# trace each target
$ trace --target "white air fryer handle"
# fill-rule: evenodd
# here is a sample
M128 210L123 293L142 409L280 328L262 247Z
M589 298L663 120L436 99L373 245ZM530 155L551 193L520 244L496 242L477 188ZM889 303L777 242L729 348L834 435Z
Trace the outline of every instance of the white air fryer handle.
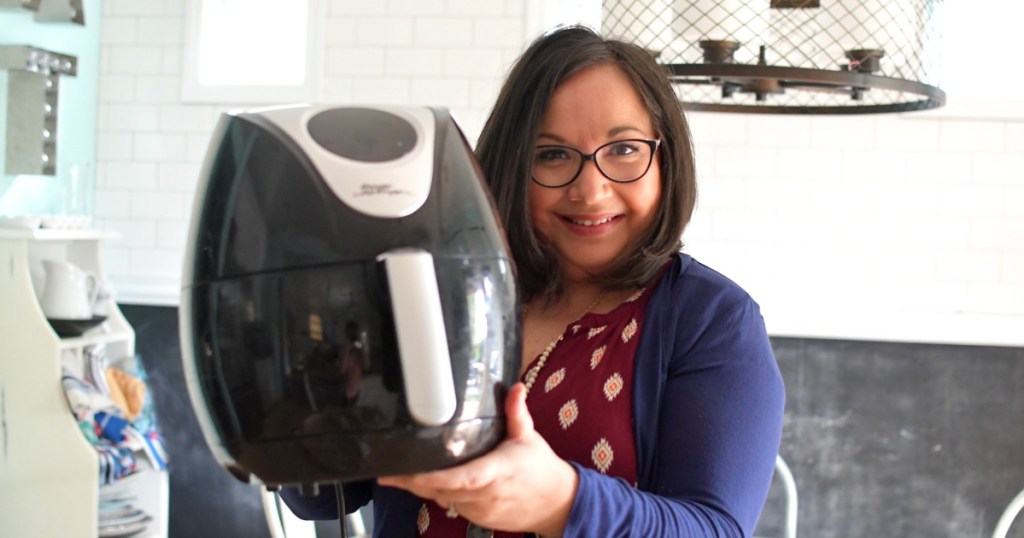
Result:
M450 358L432 255L426 251L409 249L387 252L376 258L385 264L408 408L413 419L424 425L435 426L443 424L451 419L456 409L456 398Z

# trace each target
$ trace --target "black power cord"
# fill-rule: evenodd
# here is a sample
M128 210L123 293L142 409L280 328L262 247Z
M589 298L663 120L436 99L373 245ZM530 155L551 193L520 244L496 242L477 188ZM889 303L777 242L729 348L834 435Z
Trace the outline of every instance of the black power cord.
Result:
M341 534L341 538L347 538L347 531L345 507L343 487L341 482L335 482L335 490L338 510Z

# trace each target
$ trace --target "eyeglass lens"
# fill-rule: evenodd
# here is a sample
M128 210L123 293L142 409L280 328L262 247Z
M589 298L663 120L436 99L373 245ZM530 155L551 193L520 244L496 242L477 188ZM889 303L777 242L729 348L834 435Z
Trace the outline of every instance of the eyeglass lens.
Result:
M592 155L586 155L577 149L568 146L552 145L540 145L534 150L532 173L533 179L542 185L556 187L571 183L580 173L585 160L593 159L597 167L604 176L613 181L620 182L629 182L638 179L646 173L652 161L654 143L647 140L630 139L611 142L600 147Z

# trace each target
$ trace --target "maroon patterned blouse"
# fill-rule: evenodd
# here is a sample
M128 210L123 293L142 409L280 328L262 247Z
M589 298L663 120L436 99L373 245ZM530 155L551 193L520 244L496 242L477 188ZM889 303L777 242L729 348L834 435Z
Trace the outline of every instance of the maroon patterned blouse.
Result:
M567 328L563 338L550 354L527 397L527 404L537 431L560 457L611 476L618 477L635 486L637 478L637 469L633 430L631 390L635 356L648 295L641 289L610 312L602 314L588 313ZM430 500L421 505L417 523L419 535L427 537L461 537L467 535L468 521L461 517L448 518L443 508ZM494 537L520 537L521 533L494 532ZM533 369L536 357L525 372Z

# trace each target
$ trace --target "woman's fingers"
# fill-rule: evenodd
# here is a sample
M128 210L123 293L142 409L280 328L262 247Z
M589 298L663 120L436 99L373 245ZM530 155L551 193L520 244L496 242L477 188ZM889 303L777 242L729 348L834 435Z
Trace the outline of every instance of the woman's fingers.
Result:
M423 473L378 478L378 484L406 490L423 499L433 500L443 508L448 508L454 503L459 514L485 527L525 530L544 523L553 518L562 521L562 506L574 493L576 476L571 467L555 455L547 444L534 430L534 424L526 403L526 391L523 383L516 383L510 389L504 405L507 424L506 437L494 450L455 467Z
M494 480L503 459L507 458L505 443L510 440L521 441L533 432L533 422L525 403L525 386L521 383L516 383L510 390L505 403L507 426L506 440L494 450L470 461L447 469L415 474L379 477L378 482L382 485L406 489L417 494L435 492L428 498L435 498L438 493L477 490L488 485Z

